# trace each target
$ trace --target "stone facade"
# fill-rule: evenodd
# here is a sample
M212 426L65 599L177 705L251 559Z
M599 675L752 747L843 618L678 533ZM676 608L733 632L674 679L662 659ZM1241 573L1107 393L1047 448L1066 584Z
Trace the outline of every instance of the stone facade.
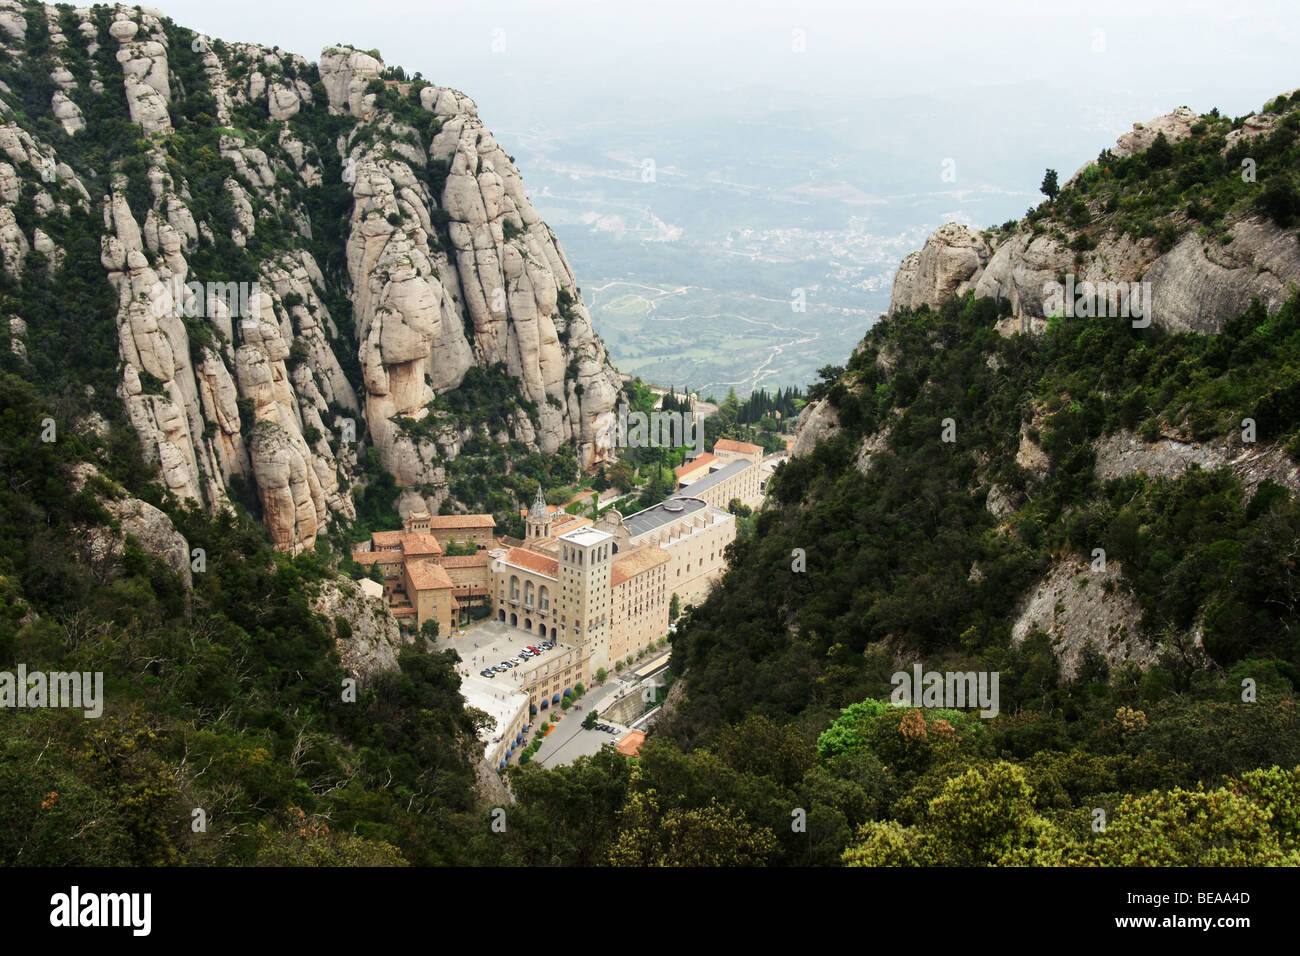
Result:
M404 527L409 531L422 531L432 535L444 551L452 541L462 545L473 543L480 549L488 549L495 545L494 533L496 522L491 514L431 515L423 511L413 511L404 520Z
M651 546L643 546L616 558L611 575L612 600L611 625L607 658L611 663L632 656L668 633L670 594L667 589L667 565L672 562L670 555L661 549Z
M556 643L563 658L571 660L560 677L571 677L573 682L551 693L561 693L575 682L590 682L595 672L642 651L668 633L669 571L675 553L656 546L658 542L633 543L617 512L607 512L598 525L551 509L540 494L526 515L526 539L523 546L493 550L492 587L497 620ZM551 671L542 672L557 655L554 651L523 665L523 686L535 703L548 697L544 687L555 679Z
M384 595L395 617L403 624L420 630L427 621L437 620L439 635L449 635L466 620L470 606L487 604L490 596L490 558L485 550L470 556L448 556L443 553L447 542L474 543L484 549L495 543L489 533L496 523L490 515L431 516L424 512L413 512L405 518L403 531L374 532L367 550L353 550L352 558L367 568L377 565L383 578Z
M732 459L715 462L708 474L680 484L679 489L680 494L700 499L713 506L725 510L733 499L739 499L741 503L754 508L762 501L761 452L759 448L759 458L756 462L748 454L738 454Z
M716 442L713 452L716 458L724 463L736 460L745 460L757 465L761 464L763 457L763 450L761 446L752 443L737 441L729 439L720 439Z
M701 601L714 581L725 571L724 549L736 538L735 516L697 497L680 495L624 518L615 512L604 515L596 527L612 532L623 541L620 547L656 546L668 554L671 561L664 567L665 591L668 596L677 594L683 605Z

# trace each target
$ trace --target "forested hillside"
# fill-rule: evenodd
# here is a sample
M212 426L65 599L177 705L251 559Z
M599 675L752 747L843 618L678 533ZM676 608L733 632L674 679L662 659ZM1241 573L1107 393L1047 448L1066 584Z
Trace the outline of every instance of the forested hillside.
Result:
M938 268L902 278L909 295L955 260L963 269L941 303L900 304L866 336L844 369L827 369L802 417L795 457L777 472L753 535L733 545L731 571L675 635L670 711L632 770L592 763L548 774L528 768L516 780L526 804L563 817L576 789L620 810L619 825L565 832L539 818L515 838L519 861L600 859L675 862L1154 865L1300 863L1300 725L1296 716L1300 450L1300 297L1264 295L1300 258L1300 242L1266 249L1284 265L1215 273L1216 281L1259 280L1260 295L1225 284L1216 300L1248 303L1208 334L1164 327L1159 304L1197 273L1169 274L1151 324L1116 316L1045 318L1033 282L1088 268L1099 245L1129 242L1127 267L1157 262L1181 242L1283 227L1297 172L1295 107L1282 97L1259 119L1188 118L1175 147L1155 132L1126 157L1108 153L1026 219L986 234L982 260L938 256ZM918 663L928 670L999 673L999 714L889 706L893 673ZM979 271L1020 276L1015 293L979 295ZM1027 259L1036 238L1070 250L1060 269ZM1256 159L1257 181L1242 181L1240 159Z
M464 710L454 658L402 645L393 620L332 567L326 535L394 523L399 489L431 509L473 504L509 513L540 484L560 486L607 455L597 438L619 389L560 250L468 98L341 45L312 63L287 51L210 40L140 8L0 4L0 619L0 670L103 672L104 713L5 706L0 724L0 862L7 864L484 864L545 865L1300 864L1300 631L1300 298L1299 101L1281 96L1249 118L1174 114L1109 149L1022 220L982 233L944 228L900 268L891 313L809 391L724 402L711 435L769 440L802 407L796 441L719 586L677 624L669 699L638 759L606 751L559 769L512 767L506 789L480 766L475 713ZM1043 281L1078 275L1153 284L1154 321L1044 313ZM913 667L999 674L998 712L889 706L894 672ZM175 278L264 284L256 316L161 311ZM669 479L657 448L648 495ZM633 405L649 407L650 391L634 382Z
M145 471L134 434L122 424L103 434L73 429L54 442L42 441L43 421L58 414L59 403L6 374L0 388L0 654L4 670L103 672L103 716L87 721L79 710L6 708L0 726L0 859L7 865L462 863L465 833L477 825L475 771L479 749L451 657L401 649L399 670L375 670L349 700L338 648L350 648L372 611L321 614L315 601L350 586L313 555L287 556L272 551L260 529L234 514L211 518L196 505L178 506ZM164 537L181 532L179 569L141 544L148 531ZM170 519L124 491L126 485L169 511ZM205 568L194 571L190 549L202 549Z

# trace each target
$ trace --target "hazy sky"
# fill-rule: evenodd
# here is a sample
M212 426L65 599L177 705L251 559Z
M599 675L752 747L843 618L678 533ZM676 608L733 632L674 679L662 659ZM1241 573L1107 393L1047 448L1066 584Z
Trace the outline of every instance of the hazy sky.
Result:
M677 97L688 111L693 97L711 99L759 84L820 97L956 93L973 87L1007 85L1118 95L1162 112L1182 103L1201 110L1216 106L1236 115L1258 107L1265 95L1300 84L1296 63L1300 9L1293 0L1274 2L1056 2L848 2L844 0L641 0L439 0L426 4L388 0L268 3L264 0L172 0L161 9L180 23L226 39L278 44L315 60L321 48L336 41L380 50L386 62L468 92L478 101L486 121L515 123L528 116L562 124L566 111L601 100ZM796 53L796 31L802 31L805 51Z

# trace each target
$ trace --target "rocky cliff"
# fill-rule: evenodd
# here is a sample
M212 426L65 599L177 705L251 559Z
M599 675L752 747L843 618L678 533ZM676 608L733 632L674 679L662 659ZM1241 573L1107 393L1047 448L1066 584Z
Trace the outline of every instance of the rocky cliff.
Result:
M387 67L377 55L345 47L326 48L316 63L282 49L201 37L148 7L39 7L1 0L0 16L0 257L9 282L22 282L37 261L57 283L71 246L91 234L99 243L99 266L116 299L115 310L95 319L116 326L116 390L126 414L171 494L219 509L235 496L260 510L279 548L308 549L332 517L355 515L351 490L361 478L360 456L372 445L382 466L436 509L448 496L444 467L473 435L549 454L567 444L586 467L608 454L602 438L619 385L559 243L530 203L515 164L482 123L469 96ZM518 398L503 430L450 419L437 403L475 367L505 369ZM25 359L33 335L21 296L5 300L9 351Z
M1086 660L1148 667L1172 639L1191 638L1168 652L1184 656L1201 647L1221 666L1240 656L1240 629L1222 609L1250 602L1230 593L1249 573L1231 570L1224 585L1209 570L1235 534L1275 569L1272 502L1300 494L1300 396L1290 352L1300 284L1300 96L1282 94L1257 113L1233 120L1182 108L1134 128L1020 221L981 232L950 222L902 261L895 278L889 314L867 334L836 381L815 386L796 428L790 464L773 479L775 500L831 498L842 483L853 503L822 529L869 511L884 486L898 494L875 520L864 554L889 535L911 496L951 511L926 543L908 541L904 554L925 546L935 553L916 571L934 590L968 594L971 604L953 603L953 615L966 614L997 577L982 549L1036 554L997 586L1016 598L994 615L1015 648L1030 647L1043 636L1063 680L1074 679ZM930 565L946 556L959 510L978 504L984 511L970 526L991 528L959 584L940 584ZM912 642L931 624L922 614L898 625L896 593L909 587L907 576L897 578L871 611L889 623L876 629L891 645ZM1192 545L1185 517L1174 534L1160 530L1176 506L1199 508L1221 499L1234 517ZM1143 315L1102 311L1104 285L1142 284ZM1071 285L1082 297L1062 316L1052 298Z
M1271 215L1260 203L1271 183L1259 164L1291 143L1300 114L1286 94L1258 112L1234 120L1181 108L1135 127L1070 178L1061 193L1019 223L980 232L953 222L933 232L920 251L909 254L901 263L892 288L890 310L936 307L951 295L969 292L1009 302L1009 316L998 326L1002 335L1044 329L1050 308L1045 289L1073 274L1075 283L1150 283L1150 321L1166 330L1217 333L1258 296L1272 312L1284 302L1290 286L1300 281L1300 255L1288 215ZM1152 173L1170 172L1170 201L1154 202L1141 194ZM1181 143L1184 153L1168 154Z

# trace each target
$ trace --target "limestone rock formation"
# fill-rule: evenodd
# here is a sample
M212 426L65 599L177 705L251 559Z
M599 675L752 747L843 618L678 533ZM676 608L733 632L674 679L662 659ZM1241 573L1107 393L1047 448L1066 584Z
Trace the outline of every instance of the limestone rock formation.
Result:
M119 7L109 33L120 45L116 58L122 67L126 96L132 120L146 133L165 131L171 126L169 104L171 97L166 42L159 18L142 10L129 12Z
M590 467L609 455L606 434L619 383L579 295L575 277L555 237L533 209L514 163L480 122L473 100L455 91L425 86L419 100L441 123L427 151L352 149L346 158L355 200L347 251L366 389L365 415L384 464L403 484L432 484L452 439L422 440L404 434L396 419L421 420L432 397L459 385L470 365L503 365L536 409L536 419L516 417L511 436L547 454L573 443L584 466ZM358 51L333 50L322 58L322 74L333 110L371 115L375 107L361 95L381 65ZM430 163L447 171L440 195L432 195L425 181ZM435 226L435 213L444 220L445 234Z
M1046 328L1051 290L1069 274L1077 285L1145 283L1150 296L1145 314L1153 325L1172 331L1220 332L1227 321L1243 312L1257 296L1271 311L1279 307L1300 278L1294 230L1283 229L1251 212L1237 212L1223 224L1224 242L1203 238L1176 215L1170 222L1184 234L1171 248L1159 246L1153 237L1136 239L1107 222L1081 236L1077 225L1040 219L1032 228L1026 223L1012 233L991 232L980 234L951 222L930 235L922 250L904 257L894 279L889 311L939 306L947 298L973 290L977 297L990 297L1009 304L1010 314L997 322L999 334L1038 333ZM1121 135L1109 154L1123 158L1148 150L1161 133L1171 145L1189 137L1201 117L1184 106ZM1272 132L1280 116L1264 112L1247 117L1227 137L1230 144ZM1088 163L1070 179L1067 188L1095 163Z
M364 91L370 80L378 78L383 65L372 55L349 48L329 48L322 52L319 66L321 81L325 88L331 112L349 112L356 116L365 116L374 100L373 94L367 96Z
M1017 499L1004 488L996 483L989 487L985 503L986 510L998 518L1006 517L1014 512L1017 506Z
M1300 469L1281 446L1271 443L1243 443L1214 439L1203 443L1167 438L1148 443L1132 431L1120 430L1097 442L1095 471L1099 480L1105 481L1143 472L1152 477L1178 478L1194 465L1209 471L1226 466L1240 479L1248 494L1252 494L1264 480L1271 480L1288 488L1294 493L1300 494Z
M346 47L326 48L317 64L282 49L246 43L221 44L178 26L148 7L45 9L50 35L35 54L28 22L35 7L0 0L0 48L19 68L42 68L53 83L48 116L80 140L100 117L98 96L119 86L123 112L145 137L124 163L102 171L71 165L34 129L14 120L33 108L0 82L0 268L18 279L35 251L55 278L68 253L55 239L69 231L46 217L79 217L77 227L99 238L100 263L116 297L119 399L168 492L218 510L236 499L261 509L275 544L288 550L309 549L334 516L355 517L352 494L370 445L404 488L403 500L437 508L449 495L446 465L470 443L515 441L546 454L568 444L589 468L610 455L606 437L619 385L559 243L531 205L514 162L483 125L472 98L449 88L398 80L376 55ZM499 367L509 376L519 400L503 414L506 429L448 418L415 435L407 426L428 419L439 396L460 387L470 369ZM25 358L31 349L26 321L7 316L13 354ZM305 243L338 232L338 261L318 262ZM329 111L341 134L322 136L302 116ZM222 127L217 143L195 150L194 130L214 121Z
M1300 262L1294 230L1284 230L1271 223L1255 217L1234 223L1229 229L1233 240L1228 244L1208 243L1195 233L1189 233L1170 251L1158 259L1142 278L1151 285L1153 322L1171 332L1188 331L1218 334L1227 322L1245 310L1257 295L1271 312L1281 306L1296 283L1300 282Z
M308 464L310 455L288 430L264 420L254 428L250 443L253 470L260 491L265 518L277 547L286 550L298 550L310 546L326 518L325 499L317 473Z
M1104 571L1092 571L1090 565L1066 561L1058 564L1028 593L1012 627L1012 642L1018 646L1035 626L1048 634L1064 678L1071 679L1077 674L1085 648L1091 645L1112 667L1131 662L1143 666L1154 660L1157 650L1140 632L1141 610L1123 582L1121 565L1117 562L1108 562Z
M364 689L380 673L398 670L397 656L402 644L399 627L386 602L381 598L368 598L358 585L344 578L333 578L321 583L317 592L310 601L311 610L326 617L333 632L342 667ZM337 624L338 618L346 621L348 627L341 629Z
M892 429L887 426L878 431L865 437L860 445L854 460L854 464L858 471L865 475L870 470L872 459L878 454L887 449L889 436Z
M890 311L899 308L918 308L925 304L934 309L953 294L962 294L974 284L990 257L989 244L980 234L963 225L948 223L930 235L920 253L909 255L899 269L891 295Z
M1056 240L1046 235L1036 237L1022 232L1013 236L997 248L974 286L976 296L1009 300L1014 316L1027 315L1041 318L1044 314L1044 288L1048 283L1056 282L1073 261L1073 253Z
M837 411L823 398L806 406L800 414L796 427L795 437L791 449L791 457L798 457L811 453L819 442L836 434L840 427Z
M110 556L121 558L128 536L135 539L143 551L158 558L179 575L187 589L192 586L192 558L189 544L163 512L148 503L125 494L109 495L99 496L99 501L117 525L116 532L107 525L93 527L88 531L87 546L91 563L97 563ZM75 490L80 490L88 480L100 474L93 465L83 463L74 467L73 482Z

